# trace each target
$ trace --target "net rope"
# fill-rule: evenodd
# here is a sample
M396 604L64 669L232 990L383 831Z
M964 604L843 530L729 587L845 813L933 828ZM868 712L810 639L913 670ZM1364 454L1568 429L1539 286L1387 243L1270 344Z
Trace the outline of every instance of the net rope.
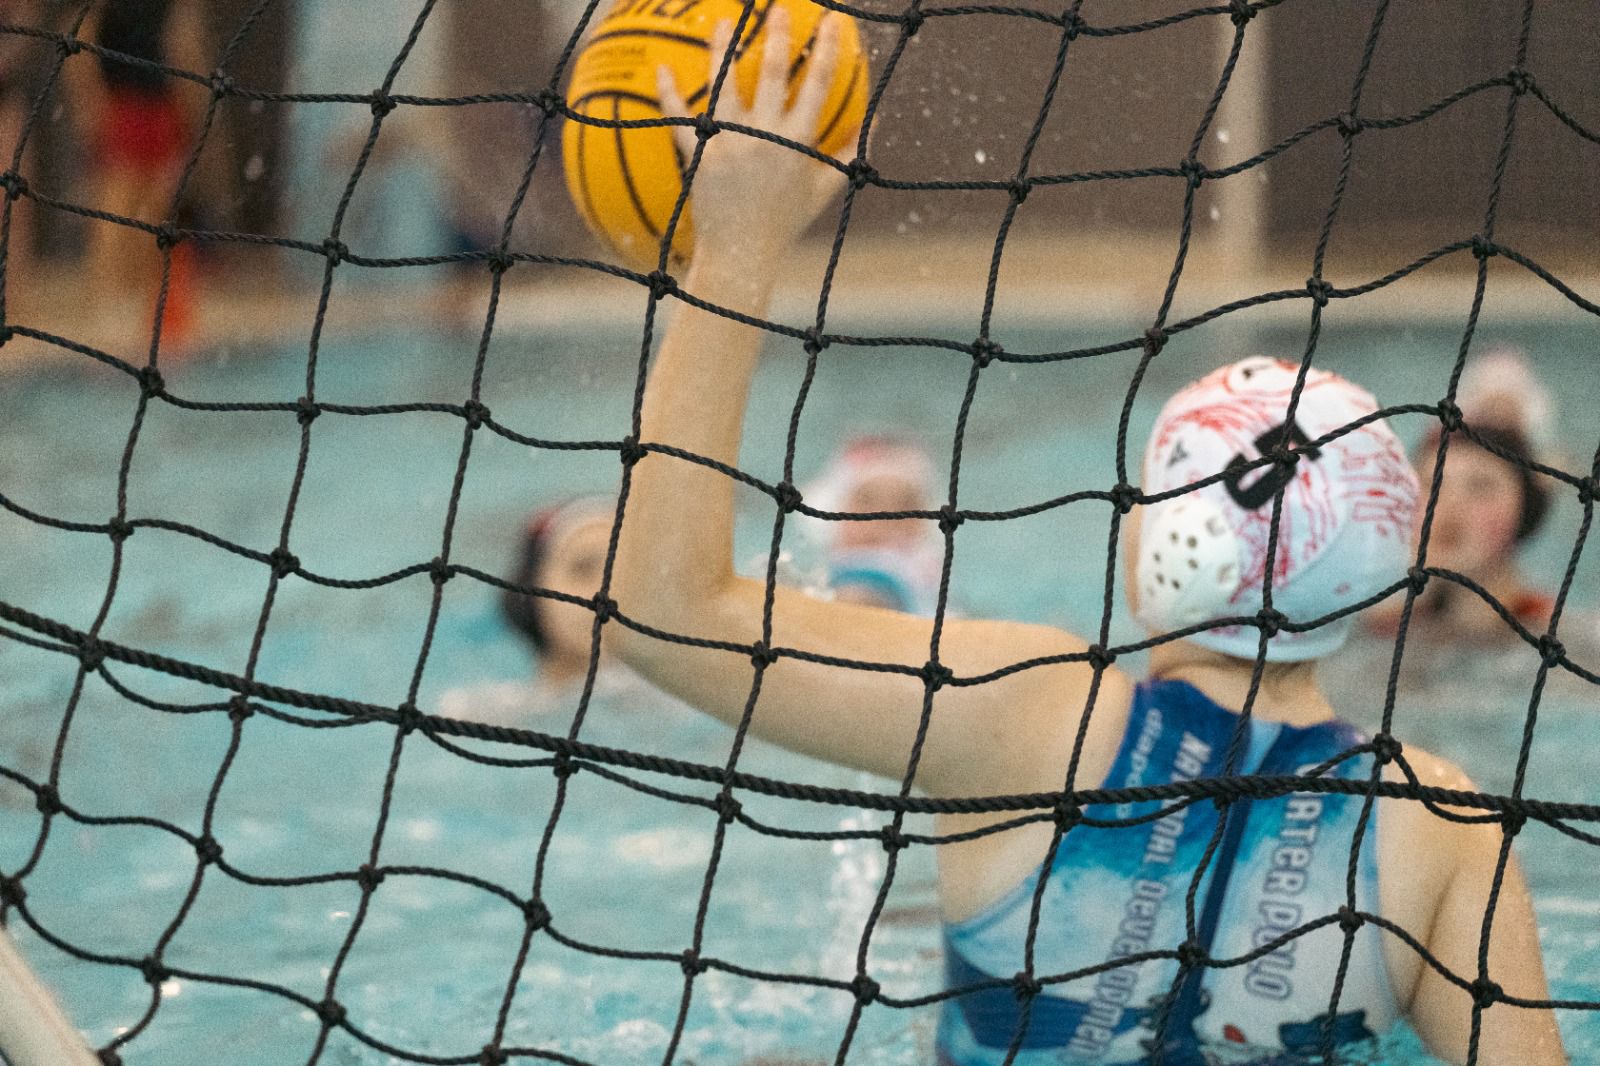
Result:
M714 110L731 65L724 59L703 120L608 120L575 114L559 87L600 0L588 0L546 86L538 91L430 98L391 91L438 1L423 2L379 87L369 93L278 93L242 86L228 71L273 2L258 0L219 53L212 73L176 69L105 49L78 35L94 4L86 0L65 32L0 23L0 32L52 43L55 51L0 180L0 344L25 337L123 371L136 387L136 404L118 469L115 514L105 523L81 523L37 512L0 491L0 506L33 524L110 539L113 563L99 609L84 630L0 600L0 638L78 659L44 781L0 763L0 776L32 793L41 816L37 841L24 863L0 874L0 919L19 920L45 941L79 960L140 971L151 986L149 1008L99 1052L109 1065L153 1023L168 977L256 990L313 1011L319 1028L307 1065L322 1061L334 1030L405 1062L496 1064L520 1059L584 1063L559 1051L504 1042L520 976L541 935L577 952L681 968L683 992L663 1062L676 1059L699 976L713 969L761 981L846 991L855 1001L834 1061L845 1062L865 1009L917 1009L987 988L1011 988L1023 1009L1007 1062L1020 1051L1032 1002L1044 988L1157 958L1179 962L1171 996L1205 968L1242 966L1318 928L1337 924L1345 942L1328 1014L1336 1014L1356 931L1368 922L1395 936L1473 1000L1469 1063L1478 1063L1482 1011L1493 1004L1600 1011L1600 1000L1528 1000L1504 993L1488 970L1489 934L1512 840L1531 818L1586 844L1600 845L1600 805L1549 801L1525 795L1528 760L1545 683L1552 669L1600 686L1600 664L1573 661L1557 635L1600 494L1600 448L1582 474L1507 454L1465 420L1454 396L1479 324L1491 258L1518 264L1582 311L1600 317L1600 308L1532 258L1496 240L1496 219L1520 109L1535 101L1578 138L1600 144L1600 136L1557 102L1526 66L1535 3L1523 0L1512 67L1402 115L1366 115L1362 97L1390 4L1376 3L1344 112L1319 119L1240 163L1211 169L1198 158L1255 16L1286 0L1230 0L1128 25L1091 25L1078 0L1060 15L1003 5L907 6L896 15L820 0L821 6L891 27L897 36L879 65L854 160L844 164L765 131L716 120ZM1410 414L1438 419L1441 429L1415 566L1376 596L1320 619L1288 619L1273 608L1269 582L1258 614L1218 619L1125 645L1110 644L1119 528L1131 509L1192 491L1225 475L1161 494L1143 495L1128 475L1128 427L1144 375L1170 338L1238 311L1274 302L1308 300L1311 323L1287 417L1293 419L1329 303L1378 291L1444 258L1474 257L1476 285L1447 386L1439 403L1392 405L1297 448L1281 444L1249 467L1285 464L1377 419ZM1054 823L1046 871L1067 832L1152 822L1206 800L1222 813L1186 896L1188 941L1064 973L1036 973L1033 949L1046 877L1036 880L1023 966L1015 976L905 999L885 992L868 972L868 952L906 847L947 845L1036 823ZM167 218L174 218L224 101L361 104L372 110L367 134L323 241L152 224L61 199L29 183L19 167L66 62L83 52L202 85L211 96ZM1145 331L1113 343L1056 352L1007 352L990 337L1001 263L1016 214L1035 186L1122 180L1181 181L1185 190L1177 250L1159 306ZM811 326L803 328L738 313L678 286L666 258L706 142L714 134L771 140L841 170L848 180ZM440 879L477 888L521 912L525 928L494 1027L480 1048L453 1057L393 1046L363 1030L340 1002L339 981L380 882L405 877ZM796 441L820 355L831 347L920 346L968 356L971 365L951 439L948 500L936 510L857 513L818 510L794 486ZM1015 174L1006 181L910 181L881 176L865 158L873 120L907 45L928 19L991 15L1033 21L1058 40L1054 63ZM631 619L608 594L635 464L650 452L703 466L765 494L776 503L767 561L761 638L747 645L665 630ZM528 264L608 273L647 289L629 435L621 440L560 440L528 435L495 419L480 396L505 273ZM541 892L572 775L582 771L671 802L715 811L717 822L689 945L675 954L584 941L564 932ZM459 417L463 433L437 556L379 576L344 580L304 568L289 547L317 418L422 412ZM341 241L342 223L388 115L399 107L458 107L515 102L538 108L537 131L494 247L422 257L364 257ZM1540 657L1511 788L1504 795L1422 785L1391 730L1401 664L1416 598L1433 581L1451 582L1482 601ZM981 676L957 676L939 658L958 528L966 522L1004 522L1090 501L1111 505L1098 636L1086 651L1021 661ZM277 402L201 402L167 390L158 366L173 247L182 241L278 246L325 259L307 355L304 395ZM236 867L212 832L216 804L253 714L314 730L383 722L395 730L366 863L305 877L277 877ZM993 246L978 335L968 343L935 336L851 336L828 331L829 300L857 195L868 186L893 190L987 190L1009 197ZM945 550L928 656L923 667L830 657L772 642L772 609L786 524L793 513L833 521L927 520L940 528ZM1232 45L1186 153L1175 166L1033 175L1029 167L1077 39L1141 34L1194 19L1231 19ZM1077 765L1104 670L1119 658L1223 624L1258 628L1261 647L1223 777L1114 789L1080 788ZM1362 133L1420 124L1472 96L1503 92L1505 115L1480 228L1370 282L1341 288L1324 279L1324 264ZM1126 351L1141 353L1118 418L1114 485L993 512L959 507L965 428L984 370L994 364L1063 362ZM489 298L466 400L461 403L336 404L317 399L318 358L335 272L342 267L395 268L479 262L489 271ZM886 852L886 869L860 940L852 979L767 971L703 953L706 918L728 828L733 825L781 839L879 841ZM451 559L452 538L475 438L483 430L532 449L613 452L621 459L621 485L601 585L592 599L509 582ZM789 414L781 481L774 484L715 459L640 437L640 411L658 307L673 299L803 344L806 372ZM459 577L592 611L591 662L566 736L422 713L416 703L448 582ZM655 271L642 273L609 262L513 250L510 240L556 117L608 130L688 123L699 136ZM1347 873L1347 904L1235 958L1212 958L1196 940L1196 895L1236 804L1297 793L1359 795L1365 799ZM917 677L924 687L919 735L892 794L756 776L737 766L766 670L782 658ZM299 421L298 457L276 547L265 552L178 521L130 515L126 489L147 411L156 403L198 412L285 412ZM1266 643L1278 630L1305 631L1399 594L1404 600L1377 735L1301 776L1234 773L1261 682ZM1339 168L1304 287L1261 292L1174 321L1171 310L1190 246L1196 193L1204 184L1261 166L1309 138L1331 131L1343 144ZM1577 499L1583 513L1546 628L1536 633L1472 579L1426 561L1447 451L1457 435L1551 479ZM526 895L452 868L385 864L382 851L398 767L408 740L417 734L461 758L489 765L549 769L557 787ZM9 317L5 297L13 207L24 198L37 208L144 231L161 250L161 274L147 356L142 365ZM984 684L1018 672L1069 661L1089 665L1095 677L1060 791L942 799L913 795L921 745L939 689ZM1356 906L1356 862L1376 799L1419 801L1442 819L1498 822L1503 836L1474 973L1451 972L1409 931ZM726 762L716 766L593 744L580 735L593 697L602 629L614 623L674 644L747 655L753 664L750 692ZM426 575L435 588L405 701L390 707L262 682L254 674L280 584L291 578L337 589L368 589ZM212 777L200 834L159 818L81 810L63 798L59 780L65 745L91 674L128 700L163 713L227 715L232 737ZM196 863L183 904L144 957L99 953L37 919L25 886L60 818L87 826L140 825L169 834L195 850ZM267 567L271 575L244 667L232 674L100 637L118 591L125 541L143 527L186 536ZM361 897L318 1000L279 984L170 966L164 956L211 871L253 886L353 882ZM737 792L888 813L882 829L801 830L762 822L743 811ZM112 665L158 671L227 693L214 702L174 704L138 692ZM907 814L1000 812L1015 817L968 832L939 835L905 831ZM1085 814L1086 805L1161 802L1146 815L1111 820ZM644 782L641 772L720 786L713 799ZM1374 757L1366 780L1326 776L1337 763L1364 753ZM465 739L501 744L526 755L491 755L459 745ZM1274 498L1267 571L1271 572L1283 494ZM1166 1014L1160 1016L1151 1062L1163 1057ZM1322 1058L1335 1061L1331 1030L1324 1029ZM1381 779L1392 762L1407 780Z

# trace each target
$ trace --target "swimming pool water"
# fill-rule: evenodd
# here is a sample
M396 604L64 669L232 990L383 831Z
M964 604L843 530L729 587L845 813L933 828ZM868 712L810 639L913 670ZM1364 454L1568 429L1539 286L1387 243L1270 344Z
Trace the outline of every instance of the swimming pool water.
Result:
M484 891L438 879L394 876L381 886L337 987L352 1022L378 1040L440 1058L475 1056L494 1025L523 925L519 912ZM462 435L459 418L423 413L318 419L289 545L309 571L365 579L436 557ZM565 935L627 949L679 952L689 945L716 817L577 773L553 841L543 894ZM366 859L394 734L390 726L304 729L254 716L218 800L215 834L233 865L274 878L353 869ZM885 857L875 844L776 840L734 827L714 884L703 953L755 968L848 979ZM1114 422L1136 354L1044 366L993 365L983 376L965 445L961 505L995 510L1113 482ZM300 434L292 413L206 413L155 404L131 461L129 516L189 523L265 552L276 544ZM457 869L526 896L555 789L550 771L473 765L415 735L404 747L381 862ZM12 373L0 398L0 493L59 520L108 520L137 387L126 377L89 364ZM433 585L423 574L368 590L331 590L291 577L281 587L255 673L261 681L393 706L403 700L420 650ZM64 751L61 796L85 813L157 817L196 831L231 728L222 714L169 715L130 703L91 677ZM179 907L195 865L192 849L159 829L57 822L28 898L38 920L87 949L137 958L148 953ZM243 671L268 580L265 567L177 533L145 528L131 538L103 637L235 673ZM678 1007L683 978L675 964L600 959L536 938L504 1038L606 1063L659 1062ZM317 1001L359 896L353 883L254 887L211 873L165 956L170 966L285 985ZM1014 521L962 526L953 581L958 609L1091 628L1098 623L1108 508L1089 502ZM605 331L495 337L482 397L499 421L525 433L560 439L619 439L627 429L638 337ZM852 431L909 429L946 455L969 365L962 355L930 349L829 349L802 421L797 464L802 477ZM698 979L680 1062L831 1061L851 1009L848 994L711 972ZM300 1005L251 989L174 979L149 1030L124 1050L128 1064L304 1063L318 1024ZM1487 789L1507 790L1538 656L1525 649L1499 659L1465 658L1427 689L1401 695L1397 735L1455 758ZM482 432L475 436L451 558L501 573L525 512L545 499L615 484L614 453L534 451ZM476 338L415 332L327 344L316 379L319 400L366 404L466 399ZM1533 884L1554 995L1594 999L1600 963L1600 910L1589 849L1533 824L1519 844ZM49 529L0 510L0 600L86 629L105 593L110 552L106 536ZM419 694L424 709L483 683L523 681L531 664L496 616L493 590L462 578L449 583ZM1317 360L1368 385L1388 404L1442 397L1460 326L1328 329ZM0 765L43 781L77 662L0 638ZM916 847L904 855L886 914L872 941L871 972L889 994L933 992L941 979L931 854ZM1600 763L1596 692L1559 678L1545 697L1531 760L1529 795L1594 803ZM597 701L583 739L721 765L732 735L723 727L626 685ZM218 353L163 367L169 390L191 400L293 400L304 392L304 325L258 350ZM1559 385L1570 469L1587 463L1600 433L1592 337L1555 323L1498 326L1492 339L1523 343ZM150 993L138 971L76 962L21 930L18 939L93 1040L101 1044L144 1014ZM1298 356L1299 329L1176 337L1153 368L1135 407L1134 442L1176 385L1248 349ZM797 350L774 345L753 400L743 465L776 482L786 422L802 369ZM850 1062L927 1062L933 1014L868 1009ZM877 815L749 795L744 810L770 825L826 830L878 825ZM0 869L13 870L32 847L40 822L27 791L0 779ZM892 787L755 744L739 767L788 779L883 790ZM1528 563L1540 575L1560 571L1578 526L1576 499L1562 499ZM1062 350L1138 332L1125 323L1112 330L1041 329L1000 338L1010 350ZM115 666L117 676L152 698L191 703L222 699L215 690L150 671ZM1369 724L1381 699L1381 676L1348 670L1334 699ZM1600 1019L1573 1011L1561 1020L1575 1062L1600 1061ZM769 533L770 501L746 491L738 557L756 556ZM391 1058L337 1031L322 1062L381 1063ZM1426 1061L1402 1033L1372 1057L1395 1064ZM1578 609L1597 606L1593 550L1574 585ZM523 724L563 734L572 708L565 704ZM707 797L710 787L653 777L652 784ZM1120 606L1112 640L1138 639ZM1397 427L1411 441L1424 431L1420 416Z

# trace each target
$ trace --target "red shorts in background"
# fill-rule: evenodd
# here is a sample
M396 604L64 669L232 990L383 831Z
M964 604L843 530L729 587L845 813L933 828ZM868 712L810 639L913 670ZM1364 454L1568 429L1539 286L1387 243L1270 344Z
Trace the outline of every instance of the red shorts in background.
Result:
M99 130L99 159L103 165L151 172L170 168L178 164L188 146L189 132L183 111L175 97L168 92L147 92L124 88L108 88L106 107Z

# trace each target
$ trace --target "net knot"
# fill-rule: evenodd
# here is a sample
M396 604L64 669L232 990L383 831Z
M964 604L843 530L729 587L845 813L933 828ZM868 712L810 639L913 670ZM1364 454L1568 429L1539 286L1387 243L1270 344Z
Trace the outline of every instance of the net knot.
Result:
M212 73L209 79L209 86L214 96L219 97L224 97L232 94L236 88L236 83L234 77L219 69Z
M1519 834L1525 826L1527 820L1526 815L1518 811L1507 811L1502 815L1501 820L1504 833L1513 837Z
M1351 112L1341 112L1336 119L1336 125L1342 136L1350 138L1355 136L1364 130L1364 122Z
M802 495L798 488L791 482L785 480L777 484L774 488L774 497L780 510L785 514L793 513L802 504Z
M709 969L709 965L702 959L697 951L691 948L686 950L680 958L680 966L686 977L694 977L704 973Z
M845 172L850 184L858 191L878 178L877 171L863 158L858 156L849 163Z
M0 188L3 188L8 199L15 200L19 199L27 193L29 187L26 179L19 172L9 170L0 175Z
M930 691L937 691L953 679L954 675L952 670L936 660L930 660L920 669L920 676Z
M47 783L38 787L35 796L36 807L40 813L49 816L62 812L64 808L59 796L56 786Z
M559 752L552 761L552 772L557 779L564 780L576 774L580 768L578 763L574 762L569 754Z
M138 962L138 967L147 982L152 985L158 985L170 978L171 972L154 956L146 956Z
M999 344L985 336L977 339L972 346L972 355L979 369L985 368L991 364L997 355L1001 354L1003 350Z
M240 724L252 716L254 711L249 702L248 698L241 694L231 697L228 703L228 717L234 724Z
M827 347L827 343L818 328L814 326L807 329L803 335L803 349L808 356L816 356Z
M590 602L591 609L599 622L604 623L616 617L619 612L619 604L612 598L597 594Z
M536 932L545 928L551 923L552 915L543 902L537 899L531 899L522 903L521 908L529 930Z
M166 250L171 248L181 241L181 235L175 226L170 222L163 222L154 229L154 236L158 249Z
M20 880L0 875L0 903L10 907L17 907L24 903L27 895L26 890Z
M1475 234L1471 240L1472 253L1476 259L1485 260L1496 255L1498 250L1496 245L1483 234Z
M1088 646L1086 650L1087 661L1093 669L1102 670L1116 661L1117 655L1102 644L1096 643Z
M1084 23L1073 6L1064 14L1062 20L1064 35L1068 42L1075 41L1084 29Z
M156 366L146 365L139 370L137 376L142 394L148 399L162 395L164 391L164 380Z
M859 1006L866 1007L876 1000L881 991L881 984L863 973L857 975L851 983L851 989Z
M532 98L533 104L548 113L561 112L564 108L564 100L561 94L553 89L547 87L537 91Z
M1460 429L1463 423L1463 414L1461 409L1453 400L1443 399L1437 406L1438 415L1441 425L1446 432L1454 432Z
M1501 999L1503 995L1503 990L1499 984L1484 976L1480 976L1471 983L1468 988L1476 1007L1480 1009L1486 1009Z
M1341 930L1347 935L1352 935L1365 925L1365 918L1358 912L1352 909L1347 905L1341 905L1338 911L1338 924Z
M716 122L708 112L703 112L694 119L694 127L697 138L704 143L719 132L720 128Z
M1061 798L1055 803L1052 812L1054 823L1063 834L1082 821L1084 813L1081 807L1073 799Z
M1207 962L1207 955L1202 945L1192 940L1187 940L1178 946L1176 953L1178 962L1183 969L1187 970L1202 966Z
M414 731L422 726L427 716L422 713L414 703L408 701L399 705L396 709L396 725L402 735L407 735Z
M102 1066L123 1066L123 1061L118 1052L111 1048L106 1048L97 1052L97 1056Z
M330 265L336 265L345 260L349 253L347 246L335 238L330 236L323 241L320 247Z
M939 508L938 525L942 533L949 535L964 522L964 516L948 502Z
M753 647L750 657L752 664L758 668L764 668L776 662L779 657L776 651L764 642L757 642Z
M470 430L478 430L490 417L490 410L486 405L475 399L470 399L462 406L462 414Z
M269 554L268 559L274 575L281 580L299 570L299 558L280 545Z
M135 528L130 522L120 516L115 516L107 523L107 533L114 542L124 541L133 535Z
M1025 971L1020 971L1010 980L1013 993L1018 1000L1026 1002L1039 995L1042 991L1042 985L1035 976Z
M485 1045L478 1057L478 1066L506 1066L509 1060L506 1052L493 1045Z
M374 116L381 118L391 113L397 105L393 98L387 93L380 89L369 94L369 106Z
M1147 358L1153 358L1161 352L1168 338L1168 334L1162 327L1153 325L1144 332L1142 339L1142 346Z
M57 41L57 52L64 57L75 56L83 50L84 41L72 36L64 36Z
M1514 67L1507 73L1507 82L1515 95L1522 96L1533 89L1533 79L1531 73L1524 68Z
M454 568L441 556L432 559L428 565L431 581L437 585L442 585L450 580L455 574Z
M15 335L14 329L8 326L0 326L0 347L4 347Z
M326 1027L333 1028L342 1025L346 1017L346 1009L334 999L329 998L322 1001L316 1005L315 1010L316 1014Z
M1119 483L1110 490L1110 499L1120 514L1128 515L1137 503L1141 495L1140 491L1137 487L1124 483Z
M492 274L502 275L509 271L515 265L516 261L512 255L504 251L498 250L489 255L486 261Z
M881 845L886 852L892 854L908 846L907 842L897 825L891 823L882 827L879 834Z
M302 396L295 402L297 422L302 426L306 426L313 422L321 413L321 407L308 396Z
M647 275L646 280L652 299L659 300L678 292L678 286L676 280L668 273L658 269Z
M1186 180L1191 188L1198 188L1205 179L1206 169L1197 159L1190 157L1181 161L1178 167L1179 172Z
M194 846L197 857L201 865L210 865L219 861L223 853L223 848L220 842L210 835L206 834L196 839Z
M1389 764L1399 759L1403 751L1403 744L1391 734L1385 733L1380 733L1371 740L1371 747L1376 761L1380 766Z
M714 801L714 806L722 823L730 824L738 819L742 812L742 805L734 796L726 792L721 792Z
M359 887L366 893L370 894L382 883L386 876L384 872L370 864L363 864L357 869L355 879Z
M1334 290L1329 283L1319 277L1312 277L1307 279L1306 291L1317 307L1325 307L1331 298Z
M1555 667L1565 656L1565 649L1563 643L1553 635L1547 633L1540 636L1536 646L1540 653L1542 661L1546 667Z
M1577 486L1580 504L1587 507L1600 498L1600 476L1592 476L1580 481Z
M1030 182L1020 179L1013 179L1007 186L1012 202L1019 205L1027 199L1032 187Z
M86 636L78 648L78 657L85 671L93 672L99 669L106 657L105 650L100 642L94 637Z
M925 21L925 16L919 11L914 9L909 11L901 18L902 32L903 36L907 38L913 37L918 33Z
M1414 595L1420 595L1425 589L1431 576L1425 568L1413 566L1407 570L1407 586Z
M1230 0L1229 6L1230 10L1230 19L1235 26L1242 26L1249 22L1257 13L1256 8L1246 0Z
M625 467L631 467L644 458L647 453L646 447L635 437L629 436L622 441L619 450L620 459Z

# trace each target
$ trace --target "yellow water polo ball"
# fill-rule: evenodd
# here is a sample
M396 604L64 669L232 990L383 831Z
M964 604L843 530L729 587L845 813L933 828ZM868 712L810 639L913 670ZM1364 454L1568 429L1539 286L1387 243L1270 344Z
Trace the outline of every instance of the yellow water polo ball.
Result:
M657 68L666 66L673 74L691 112L702 110L709 92L710 38L719 20L736 23L744 9L743 0L618 0L594 29L575 61L567 93L568 105L578 114L604 120L637 120L663 117L657 95ZM609 244L625 264L647 271L656 268L663 235L681 191L683 166L670 128L604 128L569 119L562 135L567 188L586 224ZM821 151L835 155L852 143L863 120L869 91L868 67L853 18L841 25L838 63L813 143ZM743 100L750 103L756 86L771 6L779 3L790 13L792 59L789 79L792 93L802 81L825 10L810 0L757 0L738 44L734 75ZM692 227L687 208L674 233L673 259L684 261L692 245Z

